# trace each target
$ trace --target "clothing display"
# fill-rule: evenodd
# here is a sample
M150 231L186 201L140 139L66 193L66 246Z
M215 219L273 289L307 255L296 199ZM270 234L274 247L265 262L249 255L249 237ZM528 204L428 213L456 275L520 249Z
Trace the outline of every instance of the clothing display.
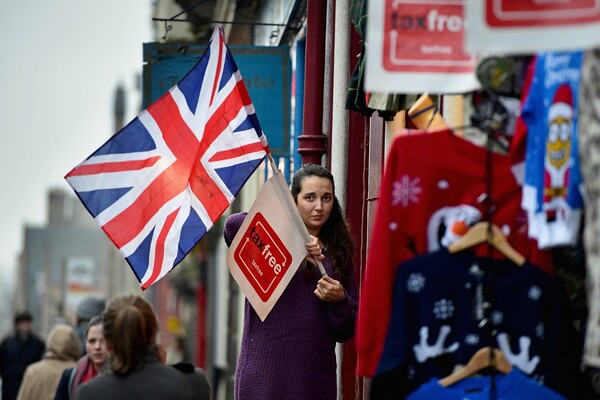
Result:
M519 266L507 260L498 260L475 256L468 250L451 255L445 248L435 252L415 257L399 266L394 288L394 296L390 322L382 355L372 385L372 399L387 398L388 394L409 393L433 377L450 375L455 365L466 365L477 350L490 345L501 350L508 362L530 377L565 395L572 394L572 383L576 381L581 346L571 324L570 310L564 289L558 280L529 263ZM476 305L480 295L489 305L489 325L481 325L481 320L476 315ZM385 393L383 397L374 394Z
M579 106L578 97L583 57L583 51L553 52L541 53L537 55L533 77L521 114L527 126L527 138L522 206L527 212L529 223L529 235L538 240L538 245L542 248L575 244L579 230L583 210L582 179L579 165L578 138L578 116Z
M261 321L249 302L245 300L242 344L235 375L235 398L247 400L270 399L312 399L335 400L337 391L335 346L337 342L343 342L353 337L357 304L357 289L352 278L344 287L347 294L345 299L337 303L325 302L316 297L313 292L320 277L315 274L308 281L304 276L304 267L300 266L277 302L265 320ZM225 229L225 238L233 238L244 220L235 215L230 219L237 227L232 228L228 223ZM336 279L328 250L324 249L323 265L328 275Z
M486 150L447 130L423 134L417 133L396 137L391 146L381 184L374 225L371 234L365 274L362 284L357 326L358 374L372 376L379 362L389 321L394 278L399 264L417 255L437 250L448 245L459 236L454 226L468 227L486 217L486 156ZM527 237L527 218L521 207L521 190L510 170L509 158L505 155L492 153L491 192L487 199L492 201L495 208L492 221L502 229L511 245L534 265L552 274L553 270L551 254L546 251L540 251L535 241ZM495 251L493 257L503 257Z
M505 375L498 374L492 378L488 376L470 377L457 383L451 387L444 387L438 384L438 379L434 378L407 397L407 400L490 400L491 379L495 379L495 398L505 400L564 400L565 398L557 393L548 388L543 386L522 374L518 369L514 368L509 374Z

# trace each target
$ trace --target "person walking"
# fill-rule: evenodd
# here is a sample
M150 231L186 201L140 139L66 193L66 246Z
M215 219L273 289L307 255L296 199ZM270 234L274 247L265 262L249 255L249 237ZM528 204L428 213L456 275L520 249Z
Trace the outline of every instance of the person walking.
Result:
M291 192L301 217L313 240L305 245L308 254L265 320L261 320L246 299L245 304L242 343L235 374L235 398L239 400L287 399L308 400L333 400L337 398L336 363L335 347L337 342L345 342L354 336L358 297L354 277L354 244L335 193L334 178L326 168L315 164L305 164L295 174L292 181ZM226 244L230 246L247 213L235 213L225 220L224 237ZM328 276L321 276L313 257L322 262Z
M85 332L89 322L93 317L101 315L105 306L105 300L101 298L90 296L81 301L78 305L76 311L76 320L75 329L83 349L83 354L85 355L87 351Z
M41 360L44 354L45 348L44 342L33 332L31 327L33 318L29 311L24 311L15 315L14 322L14 332L3 340L0 345L0 378L2 378L2 392L1 398L4 400L15 400L17 396L26 368L31 364Z
M96 376L102 371L108 360L109 355L103 333L102 320L99 314L90 320L84 331L84 335L86 352L78 361L74 368L69 368L64 370L57 388L54 400L65 400L74 399L76 391L80 385Z
M121 295L110 300L103 314L103 330L108 350L111 354L110 370L82 384L75 393L75 400L126 399L137 399L152 400L157 399L206 400L211 398L211 390L205 375L201 370L190 364L180 365L177 368L165 365L165 351L157 344L158 323L157 318L150 304L138 295Z
M65 368L73 367L82 352L79 340L74 330L71 326L63 324L57 324L50 332L46 341L46 351L42 360L28 366L26 370L17 396L17 400L52 400L53 398L62 373Z

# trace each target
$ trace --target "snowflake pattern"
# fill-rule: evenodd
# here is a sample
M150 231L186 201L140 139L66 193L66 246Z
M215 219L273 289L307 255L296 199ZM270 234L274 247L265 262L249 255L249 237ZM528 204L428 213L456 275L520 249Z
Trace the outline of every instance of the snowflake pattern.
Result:
M408 276L408 277L406 281L406 287L409 293L416 293L420 292L423 288L425 284L425 277L420 273L413 273Z
M499 325L502 323L503 319L503 313L500 311L493 311L490 316L491 318L492 323L495 325Z
M539 300L540 296L541 298L542 291L540 287L536 285L532 285L529 290L528 293L528 297L532 300Z
M412 203L419 204L419 197L418 195L422 193L422 189L420 186L420 178L411 178L406 174L401 177L399 181L395 181L393 184L391 204L392 206L401 205L405 207Z
M441 299L434 303L433 313L434 313L436 319L440 319L444 320L453 317L454 308L452 300L445 299Z
M475 346L479 344L479 339L480 341L479 335L475 334L467 334L465 337L465 342L468 346L469 345Z
M545 335L545 327L543 322L539 322L535 327L535 333L538 338L543 339L544 339Z

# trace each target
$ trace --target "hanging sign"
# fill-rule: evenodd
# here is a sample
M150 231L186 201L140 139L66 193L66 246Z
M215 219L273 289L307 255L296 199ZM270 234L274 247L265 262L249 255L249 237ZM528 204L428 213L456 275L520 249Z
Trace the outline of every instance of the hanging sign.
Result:
M271 151L274 156L289 157L291 153L290 142L291 120L291 68L290 51L288 46L233 46L228 47L234 57L251 98L262 128L268 138ZM154 102L182 78L193 67L205 50L207 46L199 45L168 43L144 43L143 91L143 107L147 107Z
M525 0L479 0L466 2L466 16L468 29L466 35L466 49L479 54L533 54L539 51L556 50L563 50L594 47L600 44L600 0L557 0L553 1Z
M479 87L474 71L476 63L475 58L464 50L464 0L384 0L382 1L370 1L367 28L367 42L365 88L367 91L405 93L459 93L471 91Z
M264 321L297 271L306 254L305 244L308 233L301 221L289 190L281 172L276 172L263 186L232 242L226 258L229 270L259 317Z

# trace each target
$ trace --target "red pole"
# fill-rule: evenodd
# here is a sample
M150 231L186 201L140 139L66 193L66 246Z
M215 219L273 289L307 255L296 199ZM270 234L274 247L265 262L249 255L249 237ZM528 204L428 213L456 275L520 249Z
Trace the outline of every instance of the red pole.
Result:
M197 307L196 324L197 333L196 336L197 340L196 347L196 355L195 364L197 367L205 369L207 357L206 352L206 288L204 282L201 282L196 292L196 303Z
M298 138L298 151L302 157L302 163L310 163L321 164L322 157L326 152L326 137L323 133L322 125L323 115L323 95L325 55L325 41L327 6L327 2L322 0L307 0L307 22L305 68L305 81L303 115L303 126L304 132Z

